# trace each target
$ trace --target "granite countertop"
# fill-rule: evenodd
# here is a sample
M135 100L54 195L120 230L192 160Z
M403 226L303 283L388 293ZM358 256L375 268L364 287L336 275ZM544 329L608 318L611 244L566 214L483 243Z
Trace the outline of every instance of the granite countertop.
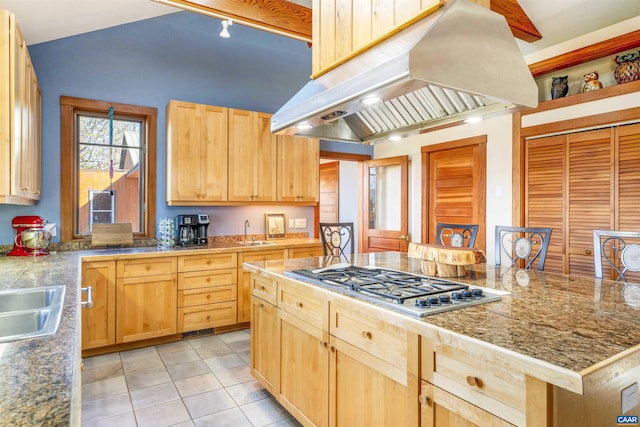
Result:
M467 338L471 338L474 342L503 350L538 370L546 370L545 375L550 377L557 376L560 384L580 393L582 376L587 375L597 368L618 359L625 352L640 351L640 287L632 285L624 286L620 283L583 277L477 264L470 268L465 278L454 280L478 286L510 292L499 301L423 317L404 316L417 332L436 329ZM352 264L365 266L370 265L420 273L420 260L409 258L405 254L389 252L354 255L351 260ZM283 262L244 263L246 269L280 275L289 270L327 266L327 258L290 259Z
M0 256L0 289L29 288L61 284L66 286L63 309L58 332L53 335L0 343L0 426L47 426L80 425L80 391L79 370L81 350L81 329L79 307L79 286L82 260L98 260L103 257L125 259L142 255L173 256L188 254L203 254L224 252L229 250L247 252L288 247L302 247L320 244L318 239L301 238L273 241L274 245L243 246L234 241L215 241L206 246L175 247L161 250L157 247L140 247L59 252L40 257L14 257Z

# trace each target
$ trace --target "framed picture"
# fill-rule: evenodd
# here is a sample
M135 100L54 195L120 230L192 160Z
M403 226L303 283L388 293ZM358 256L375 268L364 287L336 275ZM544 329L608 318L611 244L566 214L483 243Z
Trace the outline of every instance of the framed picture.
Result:
M277 239L285 239L286 235L285 230L285 213L265 213L266 240Z

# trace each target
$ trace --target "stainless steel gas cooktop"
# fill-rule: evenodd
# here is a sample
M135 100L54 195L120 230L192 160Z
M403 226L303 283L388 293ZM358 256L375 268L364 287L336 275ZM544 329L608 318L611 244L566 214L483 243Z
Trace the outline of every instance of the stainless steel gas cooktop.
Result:
M445 279L425 276L394 270L377 267L369 267L343 266L336 269L304 269L285 272L285 276L299 279L327 287L337 287L358 298L386 306L401 312L421 317L456 309L500 300L505 293L499 291L472 286Z

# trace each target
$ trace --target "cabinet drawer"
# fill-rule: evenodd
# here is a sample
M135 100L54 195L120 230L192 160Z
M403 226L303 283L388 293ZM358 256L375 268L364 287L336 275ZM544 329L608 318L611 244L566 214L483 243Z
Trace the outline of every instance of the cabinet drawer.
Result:
M279 249L275 250L264 250L248 252L240 253L239 256L239 267L242 267L242 263L247 262L253 262L273 260L282 260L286 258L285 254L287 250L283 249Z
M299 318L312 325L324 330L328 330L328 299L325 292L319 289L310 286L287 280L278 280L278 296L277 307Z
M423 372L429 372L424 368L432 362L433 370L431 383L475 405L485 409L516 425L525 425L526 397L526 382L524 373L510 368L505 369L502 363L496 360L492 355L479 350L457 348L449 345L439 344L432 346L433 351L429 351L430 343L425 339L422 346Z
M250 282L252 293L255 296L276 306L276 295L277 289L276 282L271 279L265 278L261 276L255 274L251 274Z
M235 301L237 293L236 285L225 285L216 287L185 290L178 291L178 307L187 307L214 303Z
M178 308L178 332L185 332L218 327L232 325L236 323L236 316L237 306L235 301L204 305L193 307Z
M236 267L231 269L225 269L209 271L178 273L178 289L181 290L193 289L217 286L221 286L235 284L237 283L237 271Z
M407 366L407 332L405 328L383 319L379 314L355 304L347 300L337 299L330 302L330 333L338 338L383 360L397 368L400 375L404 374L406 382Z
M316 247L310 247L292 248L288 249L288 258L302 258L313 257L324 256L323 250L321 244Z
M149 258L122 260L117 261L117 277L121 278L168 274L174 274L177 270L177 262L176 257L155 257L153 258Z
M235 252L228 253L200 255L178 256L178 272L189 272L205 270L235 268L237 265L237 255Z

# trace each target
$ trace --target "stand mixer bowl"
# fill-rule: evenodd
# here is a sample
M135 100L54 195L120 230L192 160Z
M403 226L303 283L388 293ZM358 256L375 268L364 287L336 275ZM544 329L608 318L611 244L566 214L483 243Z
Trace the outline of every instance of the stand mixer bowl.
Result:
M42 229L37 229L33 228L24 230L21 234L22 243L26 249L33 253L47 253L43 250L49 245L51 238L51 234L49 231Z

